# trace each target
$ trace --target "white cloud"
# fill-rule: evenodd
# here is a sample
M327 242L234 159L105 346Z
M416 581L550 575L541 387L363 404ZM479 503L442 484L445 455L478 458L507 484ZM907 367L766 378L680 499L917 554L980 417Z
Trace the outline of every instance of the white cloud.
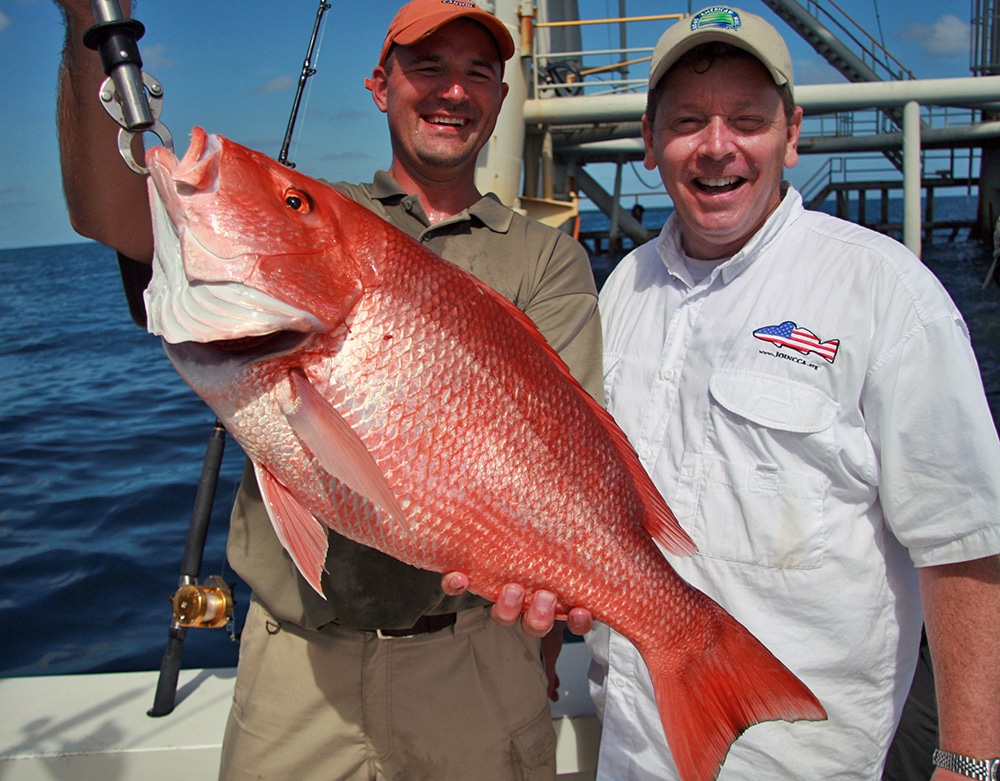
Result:
M154 75L159 71L165 68L175 65L178 61L165 55L167 48L164 44L153 44L146 46L140 45L140 52L143 62L143 70Z
M970 49L970 35L971 29L968 23L951 14L945 14L929 25L917 23L910 23L903 32L903 39L915 42L927 53L934 56L948 56L968 54Z
M297 82L295 78L286 75L277 77L257 88L254 93L262 94L265 93L282 92L294 88Z
M795 83L800 85L809 84L841 83L844 78L833 66L819 56L812 57L796 59L793 65Z
M1 10L0 13L0 33L9 26L11 22L10 18L5 15Z

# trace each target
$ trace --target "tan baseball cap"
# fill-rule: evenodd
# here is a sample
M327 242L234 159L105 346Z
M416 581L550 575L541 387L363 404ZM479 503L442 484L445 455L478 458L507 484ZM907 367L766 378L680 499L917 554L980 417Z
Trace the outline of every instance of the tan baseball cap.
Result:
M657 43L652 56L648 86L652 90L669 69L680 57L701 44L712 42L724 42L748 52L758 59L767 69L777 85L788 84L789 88L793 88L793 72L790 54L783 38L773 26L760 17L729 6L712 6L674 24L664 32Z
M379 64L384 65L389 50L394 43L406 46L411 45L436 32L439 28L456 19L467 18L478 22L484 26L495 40L503 63L512 57L515 51L515 45L511 35L505 24L493 14L481 8L472 0L412 0L400 8L389 27L381 49Z

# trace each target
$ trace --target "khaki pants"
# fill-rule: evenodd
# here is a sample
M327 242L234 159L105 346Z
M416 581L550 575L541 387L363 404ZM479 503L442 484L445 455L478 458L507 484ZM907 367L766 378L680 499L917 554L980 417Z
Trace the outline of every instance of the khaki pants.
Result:
M254 601L243 632L234 701L225 733L220 780L227 781L532 781L555 780L555 741L538 641L525 637L519 626L505 629L492 620L486 607L459 612L455 625L437 632L404 638L379 638L375 633L331 628L313 632L275 621Z

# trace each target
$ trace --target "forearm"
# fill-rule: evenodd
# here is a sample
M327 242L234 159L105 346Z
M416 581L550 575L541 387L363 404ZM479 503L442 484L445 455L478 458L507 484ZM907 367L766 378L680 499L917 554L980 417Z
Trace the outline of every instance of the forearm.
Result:
M62 0L67 26L67 37L59 73L57 120L64 193L72 226L80 234L116 249L137 260L149 262L152 256L152 233L145 178L132 172L119 155L117 137L119 127L103 109L98 96L100 85L105 77L98 54L82 45L83 34L94 22L89 3L78 0ZM130 8L128 0L122 0L122 11L127 16Z
M1000 758L1000 655L997 651L1000 646L1000 558L996 556L957 564L919 569L921 590L938 700L940 749L981 759ZM943 780L962 777L939 770L934 778Z

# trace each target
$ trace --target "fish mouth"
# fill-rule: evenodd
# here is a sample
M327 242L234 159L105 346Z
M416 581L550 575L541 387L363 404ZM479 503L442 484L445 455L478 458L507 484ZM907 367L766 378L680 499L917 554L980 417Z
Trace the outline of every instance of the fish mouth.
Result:
M286 333L308 334L324 330L321 321L311 313L235 279L220 277L205 279L193 278L185 258L194 259L199 269L225 268L240 265L231 258L220 257L202 243L187 226L172 177L179 163L171 154L160 153L146 158L151 171L149 187L154 237L153 279L144 294L148 330L173 345L185 342L232 344L228 352L247 352L238 345L276 341L275 334ZM219 143L203 132L193 137L192 149L213 154Z
M298 331L283 330L265 334L204 342L187 341L174 343L164 340L164 351L183 376L187 377L194 366L213 367L213 371L235 366L248 366L291 354L301 347L312 335Z
M298 331L283 330L272 333L212 341L204 345L236 357L272 355L288 352L295 349L308 338L309 334Z

